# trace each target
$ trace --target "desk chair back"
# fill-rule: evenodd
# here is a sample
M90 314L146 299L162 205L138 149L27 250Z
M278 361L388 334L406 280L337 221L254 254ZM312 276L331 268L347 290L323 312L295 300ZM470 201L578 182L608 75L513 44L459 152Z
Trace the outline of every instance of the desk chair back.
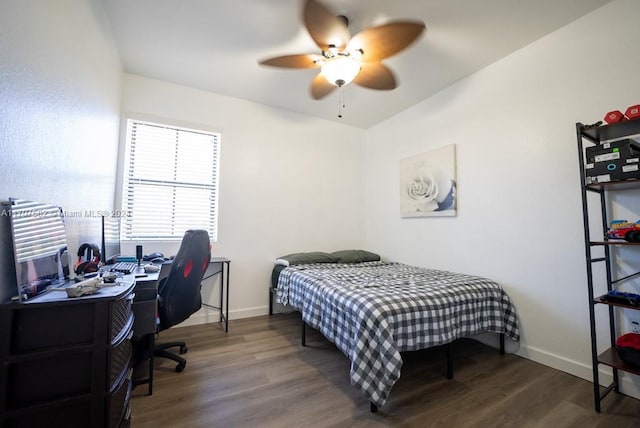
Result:
M166 279L160 281L158 292L159 297L158 306L160 325L160 330L167 329L187 319L192 314L200 309L202 303L200 291L202 278L207 267L211 256L210 238L206 230L189 230L185 234L178 252L171 264L169 273Z

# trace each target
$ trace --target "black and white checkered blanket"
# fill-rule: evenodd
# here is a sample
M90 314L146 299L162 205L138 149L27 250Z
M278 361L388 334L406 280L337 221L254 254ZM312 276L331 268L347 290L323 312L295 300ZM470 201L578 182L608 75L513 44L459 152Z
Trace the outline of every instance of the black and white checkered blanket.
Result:
M286 268L280 273L277 290L277 302L290 305L301 312L303 320L335 344L351 361L350 375L352 384L360 388L369 400L379 406L384 405L393 386L399 378L402 364L401 352L421 349L448 343L458 338L473 336L487 332L503 333L519 342L519 330L515 309L507 295L497 283L484 278L387 262L368 262L357 264L319 264L299 265Z

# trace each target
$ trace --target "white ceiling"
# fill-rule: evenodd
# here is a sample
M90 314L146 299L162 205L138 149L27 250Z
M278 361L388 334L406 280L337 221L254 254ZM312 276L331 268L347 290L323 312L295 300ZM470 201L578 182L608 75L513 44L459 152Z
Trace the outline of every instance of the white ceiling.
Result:
M352 35L364 28L399 19L423 20L428 28L426 34L406 50L383 62L395 71L400 86L392 91L376 91L352 85L344 87L345 107L342 118L337 118L339 90L321 100L313 100L309 94L310 82L318 70L282 69L258 65L258 60L286 54L320 53L302 24L302 0L103 0L126 72L149 77L298 112L363 128L368 128L436 93L447 86L611 1L605 0L323 0L332 11L349 17Z

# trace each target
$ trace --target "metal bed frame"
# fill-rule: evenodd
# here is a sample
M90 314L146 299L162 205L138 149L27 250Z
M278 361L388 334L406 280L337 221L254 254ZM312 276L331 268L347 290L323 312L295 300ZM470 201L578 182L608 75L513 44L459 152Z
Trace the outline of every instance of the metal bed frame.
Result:
M449 380L453 379L453 369L454 371L453 361L452 342L450 342L445 345L447 366L446 372L446 376ZM301 346L306 348L306 331L307 323L303 320L301 320ZM505 333L499 333L500 351L500 355L505 355ZM376 413L378 409L377 405L370 401L370 413ZM269 315L272 315L271 310Z

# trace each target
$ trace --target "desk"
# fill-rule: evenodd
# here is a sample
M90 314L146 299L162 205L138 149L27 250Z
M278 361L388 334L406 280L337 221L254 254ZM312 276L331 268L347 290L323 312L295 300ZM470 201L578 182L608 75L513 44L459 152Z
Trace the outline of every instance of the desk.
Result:
M215 306L203 302L203 307L204 306L220 310L220 322L225 322L225 332L228 332L229 289L230 265L230 260L223 257L212 257L203 277L203 281L219 274L221 275L219 302L219 306ZM226 302L225 299L225 288L226 290Z

